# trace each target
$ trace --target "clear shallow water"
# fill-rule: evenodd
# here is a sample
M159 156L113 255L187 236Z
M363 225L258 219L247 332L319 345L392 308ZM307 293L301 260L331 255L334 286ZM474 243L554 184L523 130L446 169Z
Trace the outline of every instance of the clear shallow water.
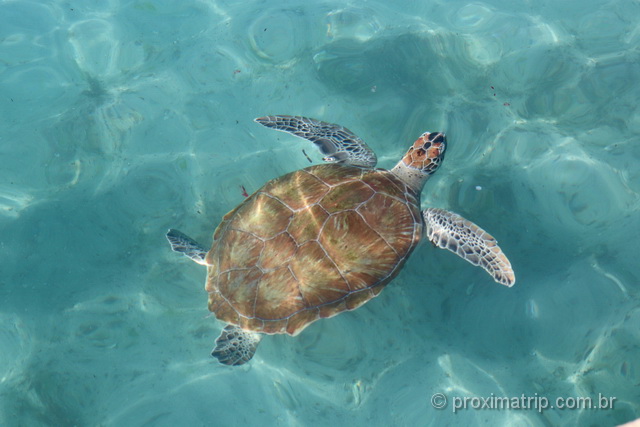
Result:
M0 424L5 425L566 425L613 425L640 417L640 310L638 257L640 170L640 25L640 5L637 1L581 2L315 2L134 1L58 2L0 1L0 349ZM487 275L450 254L422 245L397 279L376 299L354 312L314 324L296 338L268 337L249 366L233 369L218 366L208 354L221 327L207 312L203 269L169 251L163 232L175 226L207 244L218 219L243 199L240 185L252 192L269 179L307 165L302 148L317 162L321 157L306 143L262 128L251 120L264 114L301 114L344 124L375 148L382 167L391 167L415 138L425 130L445 130L450 142L447 160L423 192L423 204L457 211L492 232L511 259L519 280L512 290L495 285ZM616 397L615 410L451 410L454 397L492 396ZM446 409L434 410L430 396L441 391L451 399Z

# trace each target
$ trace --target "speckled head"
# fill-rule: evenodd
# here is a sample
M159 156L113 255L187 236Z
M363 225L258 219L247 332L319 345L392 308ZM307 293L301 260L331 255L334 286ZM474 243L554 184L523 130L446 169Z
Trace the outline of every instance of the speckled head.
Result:
M424 132L414 143L401 160L390 172L401 179L411 187L415 192L419 193L427 180L440 166L444 158L447 144L445 134L441 132Z
M447 143L445 134L440 132L425 132L415 141L413 145L406 153L402 160L405 165L411 168L417 169L429 175L433 174L438 168L444 158Z

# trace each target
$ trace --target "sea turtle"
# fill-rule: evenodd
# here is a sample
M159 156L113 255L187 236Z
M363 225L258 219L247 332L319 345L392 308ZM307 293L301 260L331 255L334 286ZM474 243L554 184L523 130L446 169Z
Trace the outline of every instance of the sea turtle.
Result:
M420 212L420 194L425 183L441 164L448 143L442 132L424 133L413 144L401 160L390 170L375 168L377 156L360 138L344 127L304 117L279 115L256 118L259 124L312 141L319 148L328 164L311 166L271 180L224 216L214 233L212 246L209 251L181 232L170 228L167 237L173 250L207 267L208 309L226 324L211 354L225 365L242 365L251 359L264 334L288 334L294 336L315 321L357 308L379 294L385 285L396 276L423 236L439 247L450 250L466 260L485 269L497 282L510 287L516 282L512 267L493 237L476 225L454 213L432 207Z

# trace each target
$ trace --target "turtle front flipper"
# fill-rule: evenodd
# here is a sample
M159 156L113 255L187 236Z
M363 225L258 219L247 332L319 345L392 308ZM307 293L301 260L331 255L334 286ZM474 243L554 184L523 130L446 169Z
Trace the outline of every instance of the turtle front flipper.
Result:
M472 264L483 268L499 283L511 287L515 282L515 276L511 264L498 245L496 239L475 224L452 212L440 209L431 208L423 211L423 215L425 223L425 233L429 240L435 245L455 253Z
M207 265L205 259L207 250L205 249L194 240L177 230L170 228L166 235L166 237L171 245L171 249L176 252L181 253L195 262L202 265Z
M238 326L232 325L227 325L216 340L216 346L211 354L221 363L226 365L235 366L242 365L249 361L254 355L258 345L262 339L262 335L254 332L244 330Z
M325 156L323 160L329 162L349 164L354 166L375 167L377 160L376 155L365 142L347 128L334 124L299 116L276 115L257 118L255 121L269 128L288 133L313 142Z

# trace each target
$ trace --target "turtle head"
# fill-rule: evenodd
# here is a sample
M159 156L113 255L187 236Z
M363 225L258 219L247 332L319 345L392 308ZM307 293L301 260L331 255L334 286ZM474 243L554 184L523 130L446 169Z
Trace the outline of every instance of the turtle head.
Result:
M445 134L441 132L425 132L419 137L409 149L402 159L391 171L393 173L405 182L417 192L421 191L422 187L429 177L438 169L444 158L447 144Z
M444 133L438 132L424 132L414 143L409 149L401 161L408 167L416 169L428 175L432 175L438 168L444 158L446 147L446 138Z

